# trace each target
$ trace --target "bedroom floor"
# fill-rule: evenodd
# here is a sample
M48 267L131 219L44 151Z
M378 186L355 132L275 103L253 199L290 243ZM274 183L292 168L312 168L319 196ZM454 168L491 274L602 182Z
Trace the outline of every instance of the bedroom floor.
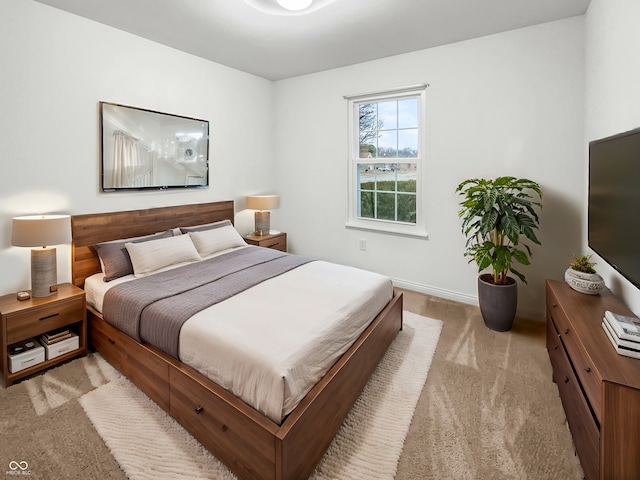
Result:
M425 316L443 320L444 326L426 384L419 400L400 461L396 480L455 479L582 479L582 474L572 443L556 385L551 380L551 367L545 345L545 323L517 318L510 332L495 332L485 327L478 307L404 290L404 309Z
M399 464L396 480L459 479L581 479L582 474L576 459L556 386L551 380L551 369L545 346L544 323L517 319L513 329L505 333L494 332L485 327L477 307L404 290L405 310L442 320L444 324L428 378L418 403ZM122 479L126 477L89 421L77 400L83 394L111 380L91 355L35 378L36 382L22 382L9 389L0 388L0 460L5 466L11 461L27 461L34 478L79 478Z

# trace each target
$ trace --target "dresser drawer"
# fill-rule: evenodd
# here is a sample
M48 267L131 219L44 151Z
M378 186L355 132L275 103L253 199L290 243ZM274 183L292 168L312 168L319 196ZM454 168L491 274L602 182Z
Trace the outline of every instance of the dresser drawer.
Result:
M553 292L547 289L547 312L548 316L552 319L558 334L569 331L570 329L570 324L559 303Z
M602 393L601 389L602 385L602 379L597 371L591 367L591 362L583 356L574 357L574 367L577 373L582 386L587 394L589 402L599 422L601 422L602 408Z
M548 352L552 365L556 365L562 361L562 358L558 357L566 357L562 344L552 322L548 320L547 324L546 345ZM553 372L553 378L554 382L557 382L556 374L558 373L554 367Z
M7 343L10 344L31 337L36 337L40 334L49 331L83 320L85 314L83 297L79 297L68 300L56 302L52 304L15 313L7 316Z
M547 305L548 317L552 322L570 357L581 384L587 395L588 401L598 420L601 421L602 399L601 387L602 383L602 379L596 369L594 369L580 342L574 332L574 327L567 318L562 308L552 292L547 292Z
M576 448L580 455L580 463L588 480L598 478L599 466L599 449L600 433L597 425L591 413L589 406L584 397L578 381L558 337L548 333L554 329L548 325L547 338L547 346L555 380L557 384L561 399Z

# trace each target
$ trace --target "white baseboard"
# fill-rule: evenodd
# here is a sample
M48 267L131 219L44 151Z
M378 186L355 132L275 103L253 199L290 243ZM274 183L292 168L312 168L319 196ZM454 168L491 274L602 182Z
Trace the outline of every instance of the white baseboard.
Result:
M448 290L408 281L395 278L392 278L393 285L397 287L443 298L467 304L478 306L478 301L477 296L469 295L458 292Z
M417 283L395 278L392 278L393 285L397 287L417 292L467 304L477 306L479 306L477 295L470 295ZM545 317L544 312L530 310L518 308L517 313L517 317L530 319L540 321L545 321Z

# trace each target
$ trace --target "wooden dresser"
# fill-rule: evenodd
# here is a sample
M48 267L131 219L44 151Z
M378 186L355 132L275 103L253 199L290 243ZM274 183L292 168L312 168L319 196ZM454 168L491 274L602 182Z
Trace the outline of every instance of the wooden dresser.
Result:
M553 370L554 380L557 384L572 436L586 479L640 479L640 360L620 355L616 352L601 325L605 309L627 315L633 315L608 289L597 295L587 295L574 291L564 281L546 280L547 346Z

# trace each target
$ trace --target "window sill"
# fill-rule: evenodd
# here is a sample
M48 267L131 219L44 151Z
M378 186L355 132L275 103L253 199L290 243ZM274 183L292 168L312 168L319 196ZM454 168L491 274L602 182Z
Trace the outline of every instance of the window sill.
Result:
M428 232L424 229L418 226L400 225L396 225L380 222L347 222L344 228L351 229L362 230L411 237L428 239Z

